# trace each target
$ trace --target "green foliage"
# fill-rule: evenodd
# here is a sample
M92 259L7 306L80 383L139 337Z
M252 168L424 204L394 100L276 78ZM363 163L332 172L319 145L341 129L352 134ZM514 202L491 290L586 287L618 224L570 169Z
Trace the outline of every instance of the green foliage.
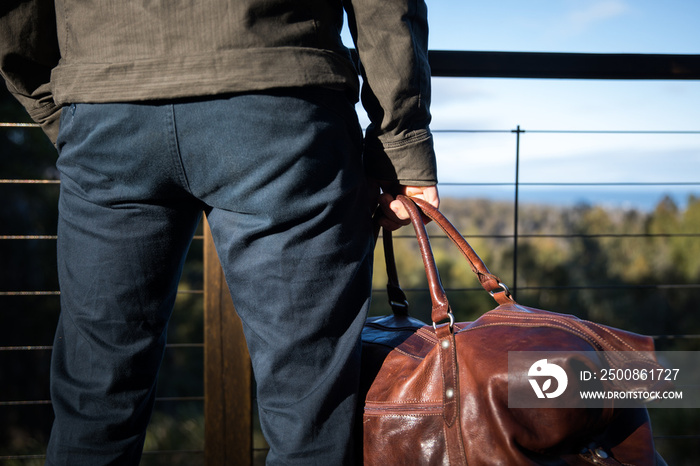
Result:
M178 403L175 412L168 413L160 410L155 411L148 429L144 449L145 453L141 462L142 466L154 465L181 466L192 466L204 464L203 457L204 420L202 403Z

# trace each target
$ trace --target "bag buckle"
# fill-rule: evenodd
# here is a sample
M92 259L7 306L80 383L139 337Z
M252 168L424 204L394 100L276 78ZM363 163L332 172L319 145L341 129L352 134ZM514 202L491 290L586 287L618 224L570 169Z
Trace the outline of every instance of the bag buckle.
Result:
M497 293L505 293L507 297L511 297L511 294L509 288L504 283L500 282L498 284L501 289L499 290L495 290L489 291L490 296L493 297Z
M452 330L454 325L455 319L453 314L450 310L448 313L449 321L450 319L449 326L450 330ZM437 330L437 326L436 322L433 322L433 327L436 332Z

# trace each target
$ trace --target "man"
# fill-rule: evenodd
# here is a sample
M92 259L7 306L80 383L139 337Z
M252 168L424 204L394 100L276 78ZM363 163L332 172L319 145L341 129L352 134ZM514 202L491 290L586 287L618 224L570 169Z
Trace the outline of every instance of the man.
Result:
M372 244L370 214L377 201L369 186L380 183L384 191L377 200L385 212L383 224L391 229L407 223L407 214L392 195L402 192L438 204L435 160L429 126L430 75L427 63L426 5L420 0L238 0L149 2L144 0L16 0L3 6L0 21L0 68L9 88L58 147L61 178L58 235L58 261L62 309L52 354L51 393L56 416L47 453L47 465L138 464L155 395L155 382L183 260L202 211L206 213L251 353L263 431L270 446L268 464L348 464L353 462L352 425L356 406L360 335L370 296ZM362 100L372 122L363 140L354 109L359 86L356 69L340 39L344 5L362 64Z

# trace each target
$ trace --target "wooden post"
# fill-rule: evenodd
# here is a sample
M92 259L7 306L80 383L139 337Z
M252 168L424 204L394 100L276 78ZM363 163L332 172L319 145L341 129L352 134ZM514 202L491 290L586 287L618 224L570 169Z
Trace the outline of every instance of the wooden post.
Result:
M240 320L235 311L219 260L217 256L208 223L205 219L204 230L204 380L205 400L204 404L205 420L205 466L239 465L244 466L251 465L253 456L252 441L252 370Z

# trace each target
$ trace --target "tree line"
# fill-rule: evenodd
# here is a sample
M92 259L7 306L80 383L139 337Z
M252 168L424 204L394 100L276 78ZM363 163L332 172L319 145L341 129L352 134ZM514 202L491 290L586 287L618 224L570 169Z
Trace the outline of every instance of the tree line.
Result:
M544 205L520 205L517 247L517 276L513 271L515 253L513 204L483 199L443 199L440 209L466 238L492 272L510 286L517 279L516 297L521 304L569 314L640 333L659 336L700 333L700 315L696 305L700 289L700 198L690 195L684 208L679 208L670 197L663 197L652 211L609 209L594 205L579 205L567 208ZM465 259L437 227L428 225L432 246L442 281L457 320L471 321L496 305L479 286ZM425 273L410 226L395 233L394 245L401 284L413 298L413 313L429 322L429 306ZM374 287L377 291L372 310L375 315L387 312L381 294L386 280L381 242L376 253ZM692 340L681 343L690 348L695 344Z

